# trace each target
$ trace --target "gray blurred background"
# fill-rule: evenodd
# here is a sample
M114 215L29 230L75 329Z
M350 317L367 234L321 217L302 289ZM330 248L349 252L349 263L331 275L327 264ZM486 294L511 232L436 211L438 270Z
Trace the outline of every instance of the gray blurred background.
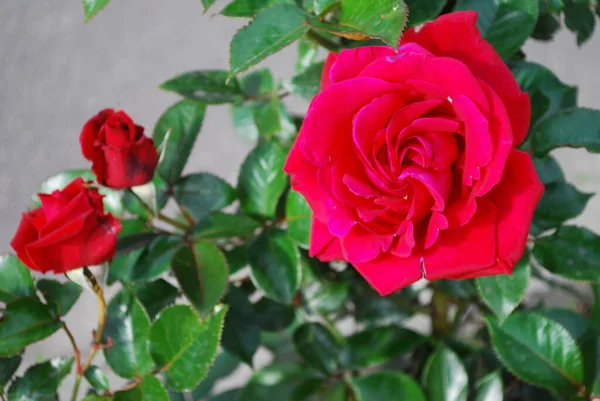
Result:
M218 1L208 14L203 14L200 0L115 0L91 22L84 24L81 0L0 0L0 219L0 252L10 251L9 242L33 192L45 177L65 169L90 167L80 154L78 139L81 126L91 116L104 107L123 108L150 133L157 118L177 97L156 88L165 80L185 71L211 68L228 69L228 42L245 21L213 15L228 1ZM563 82L579 86L579 105L600 109L600 31L579 49L573 35L564 29L552 43L529 42L524 49L529 59L547 65ZM238 167L251 145L234 135L227 106L210 106L201 134L187 166L187 171L213 171L235 184ZM582 151L562 150L556 152L570 181L586 192L598 192L600 188L600 157ZM95 322L95 300L86 293L67 318L84 354ZM71 353L64 334L60 332L48 340L31 348L26 355L27 362ZM290 48L272 57L263 64L272 68L277 79L292 76L296 49ZM577 222L600 232L600 197L594 197ZM292 107L300 112L306 104L296 102ZM62 393L64 398L72 383L67 380Z

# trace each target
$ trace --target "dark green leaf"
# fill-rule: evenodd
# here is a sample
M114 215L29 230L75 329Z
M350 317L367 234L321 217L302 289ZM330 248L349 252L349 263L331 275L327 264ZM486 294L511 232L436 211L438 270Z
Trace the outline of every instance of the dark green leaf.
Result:
M11 386L8 392L8 401L54 401L58 399L57 391L63 379L70 373L73 363L73 358L55 358L36 365L28 369L22 377L17 378Z
M254 373L251 379L241 391L238 396L237 401L259 401L272 399L283 400L288 400L296 386L300 383L305 376L298 366L282 365L271 365Z
M254 284L265 293L266 296L282 303L287 304L291 304L301 282L301 273L298 249L283 231L273 230L269 230L262 233L252 244L249 253L249 260L251 268L251 277Z
M358 297L354 300L356 319L360 322L370 326L386 326L399 323L409 318L411 314L407 309L394 303L390 297L383 297L376 295L366 297L362 296Z
M339 382L329 388L322 401L348 401L347 387L343 383ZM364 399L362 401L369 400L364 397L360 396ZM421 401L417 399L416 401Z
M275 84L275 80L270 70L268 69L261 69L249 73L240 78L240 86L245 94L250 97L261 97L270 96L274 94L276 88Z
M90 386L96 390L106 392L109 388L109 384L108 379L105 373L101 369L96 366L91 366L85 371L84 375Z
M274 218L278 201L287 184L287 178L282 169L286 158L286 153L280 145L273 141L260 143L248 156L242 165L238 182L238 191L242 209L246 214L259 216L266 218Z
M553 39L555 34L559 30L561 26L559 18L550 12L540 12L539 16L533 31L531 37L538 40L549 41Z
M28 345L44 339L48 337L57 331L62 327L62 323L54 317L48 307L40 302L39 298L33 297L21 298L9 303L4 311L4 315L0 322L0 357L5 357L14 355L18 353Z
M286 220L288 224L288 235L301 246L308 249L310 234L312 212L306 201L302 195L291 189L287 196L286 203Z
M244 244L239 246L235 247L230 250L225 252L225 254L229 267L229 272L231 276L249 265L248 254L249 248L248 244Z
M534 157L532 158L539 178L544 185L563 182L565 179L562 169L556 160L551 156L545 156L547 157L540 158Z
M167 386L175 391L193 390L207 374L215 360L220 340L227 307L221 306L217 307L214 313L202 321L193 309L185 305L175 305L163 311L152 326L150 334L150 348L153 359L166 373Z
M168 183L175 183L179 178L191 153L193 146L202 126L206 107L203 103L188 100L184 100L175 104L165 111L159 119L154 129L153 136L156 147L163 147L158 168L158 172Z
M253 234L262 224L242 214L233 215L222 213L212 213L201 220L197 223L192 232L193 238L197 240L204 239L213 239L248 236Z
M284 3L285 4L295 4L294 0L234 0L226 6L222 11L222 14L229 17L252 17L261 10L276 4Z
M10 357L0 358L0 394L4 394L4 387L11 379L19 367L21 363L22 359L22 355L18 354Z
M478 295L474 284L472 280L438 280L434 282L435 287L441 290L445 294L451 297L455 298L468 299L472 297Z
M309 28L305 23L306 15L304 11L294 5L288 4L278 4L263 10L257 14L253 21L245 27L238 31L231 42L230 55L230 74L234 75L244 71L263 60L270 55L284 48L305 34Z
M600 237L587 229L573 226L563 226L556 231L553 235L536 239L534 250L534 254L537 260L547 269L552 272L568 279L579 281L590 281L600 283Z
M538 124L532 134L532 146L536 155L543 156L555 148L561 147L586 148L589 152L600 153L600 111L596 110L581 108L572 108L566 110L560 111Z
M295 330L294 335L294 342L297 352L308 364L326 374L330 375L336 371L339 367L343 349L343 344L335 336L335 335L324 326L318 323L306 323Z
M594 30L595 24L595 17L592 10L587 2L579 1L570 1L565 4L564 10L565 22L568 29L577 34L577 44L581 45L590 38Z
M179 295L179 290L163 279L158 279L158 280L135 286L134 291L135 295L142 304L150 317L152 319L163 309L173 304Z
M504 391L502 377L500 372L492 372L484 377L478 381L476 388L476 392L475 401L503 401L504 397Z
M106 361L112 371L121 377L131 379L150 373L153 367L153 363L148 351L148 340L150 323L148 316L139 301L127 290L123 290L110 301L107 311L106 327L103 334L103 342L108 344L109 338L112 342L111 346L103 350Z
M347 282L334 282L321 279L310 284L303 289L304 297L310 308L321 313L328 313L337 311L347 300L349 292L349 286Z
M231 307L226 318L222 341L222 347L252 367L252 360L260 342L260 328L258 324L258 317L252 305L243 291L231 285L225 301Z
M295 313L292 307L278 303L267 298L261 298L254 306L255 311L258 319L258 323L263 330L277 332L289 327L295 319Z
M364 401L397 401L401 400L420 401L426 401L425 395L417 383L407 375L399 372L383 371L363 376L355 380L355 385Z
M108 284L110 285L117 280L124 281L126 282L132 280L134 267L144 251L144 248L138 248L131 251L115 256L111 262L108 272ZM147 230L145 221L140 219L121 220L122 230L119 234L118 239L122 239L139 233L142 233Z
M172 258L183 245L182 238L178 236L162 236L155 238L141 254L134 264L130 266L131 268L124 277L120 278L124 281L139 282L146 282L155 279L164 273L170 266Z
M173 196L182 207L192 214L193 218L200 219L209 212L221 209L229 205L237 199L235 190L225 181L219 177L209 173L197 173L183 177L175 184Z
M390 46L395 47L399 41L401 33L405 26L407 21L407 8L403 0L380 0L376 2L366 2L362 0L342 0L342 13L340 24L350 28L354 28L359 32L371 38L376 38L381 40Z
M497 275L477 278L475 281L479 296L498 318L501 322L510 315L521 302L527 289L531 272L528 254L516 265L512 275Z
M545 190L539 203L536 208L534 216L534 222L538 228L543 230L556 227L568 220L578 216L582 213L593 194L579 192L575 186L565 182L558 182L545 185Z
M85 17L85 22L89 21L92 18L105 7L106 7L111 0L83 0L84 13Z
M303 71L313 64L315 60L319 53L319 46L313 41L306 37L302 37L298 42L298 59L296 63L295 70L297 74Z
M478 20L477 25L484 36L503 58L509 57L518 50L519 50L533 31L538 18L539 9L538 6L538 0L505 0L501 2L494 0L459 0L454 10L474 10L478 12Z
M446 4L446 0L404 0L408 8L409 13L408 18L408 26L413 27L434 19L438 16Z
M127 254L133 251L144 247L151 243L155 239L160 235L153 232L139 232L133 234L120 236L117 242L116 249L117 254ZM139 222L142 226L144 222L140 220L135 220L135 222Z
M71 282L65 283L60 283L54 280L40 279L37 283L37 287L42 294L48 305L53 311L56 317L65 316L70 310L81 294L82 288L77 284Z
M153 376L145 376L138 385L128 390L115 393L114 397L114 401L169 401L168 393L159 380Z
M324 63L322 61L311 65L292 78L289 83L288 86L291 92L298 96L310 101L320 90L321 77Z
M187 98L198 100L207 104L211 104L232 103L243 99L243 94L239 85L236 79L231 79L228 83L228 72L221 70L203 70L201 71L194 71L185 73L171 79L161 85L160 88L169 91L175 92Z
M525 381L541 387L547 387L564 394L572 394L576 392L583 381L583 365L581 355L575 341L560 324L539 315L531 313L524 314L514 314L510 316L500 326L494 318L488 318L487 322L493 345L503 364L515 375Z
M466 401L468 392L468 377L464 367L458 356L450 349L442 345L437 348L427 361L423 371L422 381L430 401Z
M415 332L407 329L394 327L379 327L365 330L348 338L347 343L345 359L348 367L355 369L360 369L375 365L380 365L413 350L424 342L426 338Z
M35 296L35 289L33 280L28 268L19 260L17 256L10 254L4 254L0 256L0 302L8 303L21 298Z
M199 241L188 247L182 248L174 257L172 263L172 269L185 295L201 316L207 315L212 309L222 298L227 288L228 282L228 267L225 257L217 247L209 242Z

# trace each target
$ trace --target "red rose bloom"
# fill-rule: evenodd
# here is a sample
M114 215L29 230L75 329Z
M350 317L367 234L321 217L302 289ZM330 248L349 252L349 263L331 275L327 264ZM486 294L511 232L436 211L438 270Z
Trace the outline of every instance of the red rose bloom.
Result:
M38 194L43 206L23 214L21 222L11 244L17 255L29 268L44 273L51 271L60 273L86 266L100 264L111 259L114 255L117 237L122 225L112 215L104 212L102 197L96 189L89 188L82 178L77 178L61 191L56 191L51 194Z
M92 162L92 169L100 184L113 188L125 188L145 184L151 180L158 162L158 155L152 139L144 136L144 127L134 124L133 120L123 111L115 111L111 109L105 109L92 118L84 125L80 137L81 146L84 157Z
M324 261L341 259L350 262L380 294L387 294L421 279L460 279L511 272L524 251L532 216L543 189L529 155L515 149L526 137L530 118L530 101L492 46L482 38L476 26L477 15L473 12L458 12L445 15L417 30L406 31L398 49L383 47L363 47L329 55L324 69L321 92L312 101L302 128L285 164L285 171L290 175L293 188L305 196L313 212L310 253Z

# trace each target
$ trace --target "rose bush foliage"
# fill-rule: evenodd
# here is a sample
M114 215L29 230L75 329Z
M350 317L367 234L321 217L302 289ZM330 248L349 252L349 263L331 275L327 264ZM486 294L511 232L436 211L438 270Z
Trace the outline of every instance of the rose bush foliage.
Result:
M599 343L600 333L600 237L588 229L570 224L592 198L567 181L551 150L568 146L598 152L599 111L577 107L577 89L562 82L548 68L529 61L522 47L526 40L551 40L564 22L582 44L591 36L598 7L596 0L496 0L260 1L232 0L220 10L221 16L250 18L231 40L229 69L191 71L176 76L159 86L182 97L159 117L151 136L122 110L104 109L72 130L91 169L63 171L46 179L23 216L11 245L16 254L0 255L0 400L170 401L252 401L270 399L294 401L542 401L592 401L600 397ZM207 112L228 103L236 132L255 145L242 164L236 186L209 172L188 173L185 167ZM98 298L98 324L85 342L73 334L65 317L81 296ZM268 69L248 70L270 55L297 41L295 76L278 83ZM27 347L62 330L74 353L28 365ZM539 289L569 296L566 307L547 308L527 291L533 281ZM306 116L287 111L287 96L308 100ZM98 13L109 0L84 0L86 21ZM226 392L217 382L234 374L236 378ZM212 0L202 0L205 11L219 8ZM254 369L246 374L236 369L245 363ZM101 16L91 23L106 23Z

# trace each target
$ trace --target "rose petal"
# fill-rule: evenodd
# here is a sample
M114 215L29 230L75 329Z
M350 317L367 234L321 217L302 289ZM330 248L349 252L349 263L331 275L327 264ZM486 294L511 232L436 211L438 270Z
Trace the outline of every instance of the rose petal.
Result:
M367 230L364 227L357 225L352 228L348 234L340 238L344 259L345 260L351 263L363 263L372 260L384 250L388 250L393 240L393 235L383 236L375 235L374 233Z
M377 258L365 263L354 264L355 268L365 279L380 295L384 296L407 286L421 279L422 277L420 258L412 256L407 258L396 257L390 253L382 254Z
M85 123L83 127L79 138L82 151L85 158L92 161L98 156L98 150L94 145L102 126L108 118L114 114L114 110L109 108L108 108L101 111Z
M374 61L383 57L396 55L395 50L389 47L383 46L367 46L351 49L345 49L340 52L334 62L329 71L329 79L331 84L337 83L357 77L363 69Z
M28 213L23 213L19 226L15 235L10 244L17 254L20 260L29 267L35 270L42 271L33 262L29 257L25 249L26 245L37 240L38 236L38 232L33 223L33 219L38 215L43 213L40 207Z
M343 256L341 248L341 244L339 238L332 236L326 225L314 218L312 220L311 227L310 244L309 253L311 257L316 257L320 260L326 262L337 260L342 260Z

